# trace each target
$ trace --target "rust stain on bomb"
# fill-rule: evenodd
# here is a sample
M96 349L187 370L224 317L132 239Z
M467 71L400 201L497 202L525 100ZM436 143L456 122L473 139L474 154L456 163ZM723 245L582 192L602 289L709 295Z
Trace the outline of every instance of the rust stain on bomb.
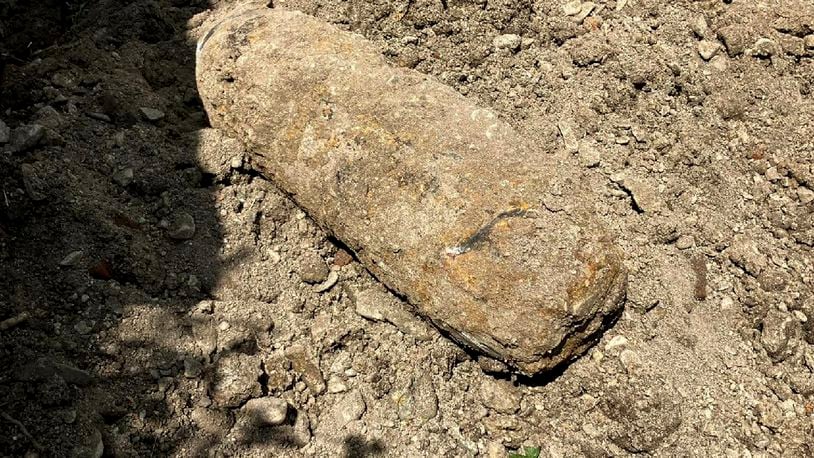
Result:
M604 325L621 310L627 277L621 254L592 215L588 194L576 185L562 196L572 203L570 210L553 212L541 204L554 175L566 173L545 155L545 145L532 146L488 109L481 108L435 79L411 70L389 66L375 48L363 38L298 12L263 9L238 11L206 34L199 46L197 69L198 88L214 126L245 142L258 169L289 194L313 218L356 253L361 262L391 289L403 293L419 314L429 319L455 340L532 376L581 355L598 337Z

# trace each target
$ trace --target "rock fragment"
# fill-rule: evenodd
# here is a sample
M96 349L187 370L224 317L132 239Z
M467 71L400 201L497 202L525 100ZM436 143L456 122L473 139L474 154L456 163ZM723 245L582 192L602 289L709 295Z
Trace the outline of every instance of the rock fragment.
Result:
M195 221L192 215L186 212L181 212L176 214L168 229L168 234L170 238L177 240L189 240L194 236L196 229Z
M151 122L155 122L160 120L165 117L165 113L160 110L148 107L141 107L140 110L145 119Z
M356 312L363 317L375 321L387 321L406 334L412 335L419 340L430 340L431 334L427 325L411 313L388 292L382 288L372 287L365 289L351 292L351 297L355 305Z
M210 386L210 395L215 402L221 406L228 407L236 407L250 398L257 397L261 394L261 387L259 380L263 373L259 362L255 357L245 354L233 353L222 357L217 363Z
M698 43L698 51L700 56L706 61L711 60L718 52L720 48L719 43L712 41L707 40L703 40Z
M14 152L24 152L38 146L45 136L45 129L42 125L36 124L32 124L19 127L13 130L11 134L10 141L11 150Z
M317 364L303 345L294 345L286 350L285 355L291 363L293 370L299 374L313 394L320 394L324 392L326 388L326 384L322 373Z
M21 169L23 182L27 195L34 201L41 201L47 199L46 190L48 186L45 182L39 175L37 172L37 166L30 164L22 164Z
M520 47L522 43L522 39L519 35L513 34L504 34L498 36L494 38L493 42L493 46L497 49L507 49L511 51L517 51Z
M564 174L550 156L520 137L491 110L480 108L447 86L409 69L389 67L376 48L362 38L302 13L273 9L241 9L224 20L200 41L196 64L198 87L213 126L246 143L252 165L289 193L311 217L349 247L371 272L457 341L527 374L540 373L580 355L595 341L606 322L619 312L627 281L621 254L593 216L586 192L574 185L563 198L574 203L569 211L549 211L541 202L556 174Z
M480 395L482 403L487 407L501 413L512 414L519 410L520 406L520 396L517 390L507 381L490 378L484 378L480 388Z
M352 421L359 420L366 410L366 403L360 391L354 390L345 395L333 408L333 415L336 429L340 429Z
M792 354L793 354L797 344L797 339L801 331L801 326L799 322L793 315L772 309L767 314L763 321L763 327L760 338L761 342L767 353L773 361L778 362L782 361Z
M288 403L283 399L272 397L264 397L249 400L241 409L244 413L250 416L252 420L259 424L269 426L275 426L283 424L286 420L288 415L289 409Z

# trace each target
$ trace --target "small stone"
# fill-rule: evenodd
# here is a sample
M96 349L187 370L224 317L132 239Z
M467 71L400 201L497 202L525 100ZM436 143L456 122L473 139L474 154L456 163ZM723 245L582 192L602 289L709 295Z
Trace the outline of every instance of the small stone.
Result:
M285 400L274 397L263 397L249 400L242 408L241 411L249 415L252 420L258 424L269 426L276 426L285 423L288 416L289 406Z
M734 301L731 297L727 296L726 296L722 298L720 306L722 310L731 310L734 305Z
M316 252L308 254L302 262L299 272L300 279L304 282L310 284L318 284L326 281L329 275L330 269Z
M675 244L678 249L683 250L691 248L694 244L694 237L690 235L684 235L679 237Z
M201 375L202 369L202 365L200 361L195 358L189 357L183 359L184 369L184 376L187 378L196 378Z
M406 334L414 336L417 340L431 340L431 335L426 324L409 311L393 296L381 287L373 287L368 289L351 291L351 298L355 305L355 310L360 316L373 321L387 321Z
M765 172L765 176L767 180L772 181L776 181L780 179L781 177L776 167L769 167Z
M22 164L21 169L23 182L27 195L34 201L41 201L47 198L46 193L47 186L45 182L38 176L36 168L31 164Z
M560 121L557 126L560 133L562 137L564 142L565 150L570 153L574 153L579 151L579 142L575 130L576 130L572 123L568 121Z
M233 169L238 169L242 167L243 163L243 158L240 156L234 156L230 161L230 167Z
M808 320L807 316L803 312L799 310L795 310L793 313L796 318L802 323L806 323Z
M103 113L97 112L89 112L88 111L87 116L93 119L110 123L113 120L108 115Z
M814 34L810 34L804 37L804 44L805 48L810 50L814 49Z
M773 361L778 362L782 361L792 354L793 354L797 344L796 339L800 332L800 322L790 315L775 309L771 309L763 320L763 328L760 339L763 346L767 353Z
M239 353L228 353L217 362L213 375L209 391L211 398L219 405L225 407L236 407L245 401L253 397L261 396L261 386L258 381L263 374L259 360L255 356Z
M141 112L147 120L153 122L161 120L165 117L165 113L162 111L157 109L146 107L141 107L140 110Z
M338 376L334 375L329 378L327 385L327 392L332 394L339 393L347 391L347 387L345 384L343 379Z
M706 20L704 16L699 16L692 22L691 27L694 33L700 38L706 38L709 33L709 28Z
M13 152L23 152L35 148L41 142L45 135L45 129L42 125L36 124L32 124L19 127L12 131L10 139L10 145Z
M743 25L737 24L724 27L718 30L718 35L723 42L730 57L734 57L743 53L748 45L751 41L751 29Z
M805 187L800 186L797 190L797 195L802 204L807 204L814 201L814 191Z
M720 44L717 42L707 40L703 40L698 43L698 52L701 57L706 61L710 60L717 54L720 49Z
M63 258L59 263L60 266L65 267L73 266L77 264L83 255L83 251L77 250L70 253Z
M485 454L486 458L505 458L507 455L506 449L500 440L493 440L488 443L486 447Z
M626 349L621 352L619 356L619 360L622 366L628 374L633 374L641 364L640 358L638 356L635 352L629 349Z
M778 46L773 40L766 38L759 38L755 43L752 48L752 55L758 57L763 58L767 58L771 57L777 53Z
M522 43L522 39L519 35L513 34L505 34L497 36L493 40L493 46L497 49L507 49L513 51L517 51L520 47Z
M168 229L168 234L170 238L177 240L189 240L194 236L196 229L195 222L193 216L186 212L181 212L176 215Z
M331 289L338 281L339 277L338 272L331 270L328 275L324 282L320 283L315 289L316 292L319 293L325 292Z
M575 19L578 23L582 23L594 10L598 6L592 2L584 2L580 8L580 12L576 15Z
M575 16L580 13L582 4L580 0L573 0L563 5L562 9L564 14L568 16Z
M357 389L345 395L343 399L334 406L333 410L333 414L336 424L336 429L340 429L349 423L360 419L366 410L366 404L362 395Z
M510 382L491 378L485 378L481 384L480 389L480 395L483 405L500 413L513 414L520 408L520 396L515 387Z
M285 356L291 363L293 369L296 373L300 374L303 380L314 395L324 393L326 386L322 373L317 364L310 355L303 345L294 345L286 350Z
M123 187L125 187L132 183L134 179L134 172L133 168L128 168L119 169L112 177L113 181Z
M75 324L74 328L78 333L82 335L86 335L90 333L92 331L93 327L84 320L81 320Z
M10 128L1 120L0 121L0 144L4 144L9 142L10 138L11 132Z
M627 338L621 335L617 335L612 338L605 346L605 351L608 352L616 348L625 346L629 342Z

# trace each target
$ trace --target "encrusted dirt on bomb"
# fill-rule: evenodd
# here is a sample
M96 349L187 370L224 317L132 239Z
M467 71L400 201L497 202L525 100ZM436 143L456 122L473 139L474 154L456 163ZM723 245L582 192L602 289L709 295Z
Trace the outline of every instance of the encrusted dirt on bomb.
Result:
M533 376L580 355L598 336L598 330L620 312L627 279L620 252L592 215L593 206L583 188L577 185L568 191L569 207L555 212L543 206L542 199L551 186L552 177L578 173L558 166L548 155L553 145L532 146L492 112L475 104L433 78L408 69L390 66L369 41L300 12L263 8L232 13L203 37L197 51L197 84L212 125L244 141L256 166L291 196L316 221L352 249L367 268L392 289L407 297L418 311L463 344Z

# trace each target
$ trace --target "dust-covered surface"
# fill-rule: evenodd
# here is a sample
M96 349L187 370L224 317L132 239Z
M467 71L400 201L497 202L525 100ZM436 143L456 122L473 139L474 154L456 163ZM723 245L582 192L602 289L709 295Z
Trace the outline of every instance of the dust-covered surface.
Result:
M541 456L652 454L717 456L810 455L814 420L814 314L812 250L814 246L814 101L814 7L810 2L694 1L558 2L274 1L275 8L298 8L370 38L391 63L428 73L494 110L524 135L546 146L563 166L547 206L563 205L555 191L581 179L595 192L596 211L625 251L630 280L624 316L584 358L545 379L503 380L411 314L251 165L236 142L209 128L194 85L195 42L230 4L199 1L0 2L2 89L0 100L0 363L0 451L8 456L229 455L256 456L501 456L524 445L541 447Z

